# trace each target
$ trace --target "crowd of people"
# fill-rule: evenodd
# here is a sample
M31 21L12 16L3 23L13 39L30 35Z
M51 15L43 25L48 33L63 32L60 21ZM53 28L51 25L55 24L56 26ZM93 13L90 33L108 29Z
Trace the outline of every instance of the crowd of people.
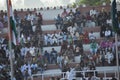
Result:
M68 12L65 8L62 14L58 14L55 25L57 29L61 29L61 32L47 33L43 34L42 31L41 27L43 19L41 13L32 13L31 11L27 12L23 19L18 15L17 11L14 11L14 15L16 22L16 26L18 34L18 44L16 45L12 44L12 55L14 66L14 75L16 79L17 80L22 80L23 78L26 80L34 73L37 73L37 71L41 71L41 74L47 68L47 64L57 64L62 71L65 72L69 70L69 68L68 64L75 61L74 58L76 56L80 56L81 61L80 63L82 67L87 67L91 65L95 66L101 62L104 67L106 60L108 64L113 64L115 60L115 43L111 37L113 36L111 26L112 22L110 17L110 13L106 12L104 8L100 11L95 10L95 8L93 8L85 14L81 14L80 10L76 8L75 12L71 10ZM9 80L10 76L10 59L8 41L6 38L0 37L0 80ZM98 42L94 34L94 31L88 32L83 30L84 27L95 27L100 25L101 29L101 37L102 37L106 38ZM7 14L1 11L0 14L0 28L6 27L7 23ZM43 47L45 46L61 46L61 48L60 52L56 51L53 47L50 53L46 49L44 52ZM89 52L85 52L83 48L83 44L86 44L90 44L90 48ZM118 44L120 45L120 43L118 40Z

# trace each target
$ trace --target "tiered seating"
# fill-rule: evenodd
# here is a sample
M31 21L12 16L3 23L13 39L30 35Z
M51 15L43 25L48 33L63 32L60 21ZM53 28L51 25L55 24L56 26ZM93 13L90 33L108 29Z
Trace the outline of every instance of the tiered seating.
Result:
M58 31L56 28L54 24L52 25L43 25L42 27L43 33L52 33L57 32L57 33L61 31L60 28ZM100 38L100 27L98 26L95 27L91 27L93 28L84 27L83 29L83 33L85 31L89 32L93 31L95 36L97 37L95 38L99 40L103 38ZM59 53L61 46L56 46L52 47L48 46L50 47L43 47L44 52L46 49L48 52L51 51L52 48L56 48L54 49L57 50ZM83 47L84 51L89 51L90 46L88 45L90 44L83 44Z
M43 25L42 27L43 33L52 33L57 32L57 33L61 31L62 30L57 30L54 24L52 25ZM93 28L84 27L83 30L84 31L88 31L89 32L93 31L96 33L94 33L96 37L96 39L100 39L100 28L101 27L97 26ZM48 46L50 47L43 47L43 53L46 49L49 53L52 49L53 48L58 52L60 52L61 46L52 46L54 47ZM87 51L88 53L90 49L90 45L88 44L83 44L83 49L86 54ZM55 67L55 69L59 67L55 65L48 65L48 69L54 69ZM75 59L75 63L79 63L80 61L80 60L79 56L76 56Z
M60 14L60 11L61 13L63 9L59 9L61 10L53 10L47 11L44 13L44 9L43 11L39 11L43 14L44 14L43 16L43 20L46 20L42 22L44 23L43 24L41 27L44 35L45 32L46 33L51 33L58 32L62 31L58 29L58 31L56 28L54 24L55 24L54 17L55 19L55 15ZM90 31L96 32L93 34L95 34L97 41L99 41L103 38L100 37L100 27L98 26L94 27L85 27L84 26L83 31L92 32ZM43 73L50 73L50 74L52 77L51 72L60 72L58 65L54 64L48 64L47 68L48 70ZM52 47L53 48L59 52L60 52L60 50L61 46L54 46L50 47L51 46L47 47L43 47L43 51L48 50L46 51L51 51ZM76 58L75 56L75 62L70 63L69 66L71 67L75 67L77 63L79 63L80 62L79 57L78 55ZM90 45L88 44L83 44L84 53L89 53ZM98 67L97 66L97 70L103 69L104 68ZM6 32L8 31L5 29L1 31ZM114 67L110 67L110 69L113 68L114 70ZM43 80L47 80L49 79L45 79ZM107 68L108 70L108 67Z

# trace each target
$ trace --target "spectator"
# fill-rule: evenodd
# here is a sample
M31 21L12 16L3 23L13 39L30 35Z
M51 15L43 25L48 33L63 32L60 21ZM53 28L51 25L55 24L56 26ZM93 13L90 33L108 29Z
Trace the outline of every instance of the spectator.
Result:
M109 36L110 38L112 33L110 29L106 28L105 32L105 36L108 40Z
M62 18L65 18L68 14L68 12L66 10L65 8L61 15Z
M67 48L67 44L66 41L63 41L62 45L61 46L61 50L60 51L62 55L64 54Z
M27 16L27 20L29 21L33 21L34 17L32 13L33 12L29 12L29 14Z
M74 15L74 16L79 15L80 15L80 12L78 8L76 8Z
M114 75L113 75L111 80L117 80Z
M108 64L111 64L112 60L113 62L114 56L112 52L112 51L109 50L108 53L107 51L105 56L108 62Z
M58 55L56 50L53 48L52 49L52 50L50 54L51 59L51 63L55 63L56 65L57 61L57 55Z
M48 51L46 49L44 53L44 57L45 61L44 59L45 63L48 63L49 65L50 61L50 53L46 52Z
M58 45L61 45L63 42L63 33L61 31L58 35L57 40L58 38Z
M20 19L17 13L15 13L14 16L16 23L17 24L19 24L20 20Z
M47 47L48 43L48 39L49 37L47 33L45 33L44 36L44 43Z
M43 22L43 18L41 13L39 13L38 16L38 24L40 27L43 23L42 20Z
M62 69L62 64L63 58L61 54L60 53L57 57L57 64L58 64L60 69Z
M73 56L74 58L74 50L72 45L70 43L70 47L69 45L68 47L64 54L68 56L70 62L73 62L74 60Z
M112 26L112 20L109 16L108 19L106 21L107 25Z
M67 40L68 44L72 44L73 42L73 40L72 35L68 34L67 36Z
M52 41L52 45L58 45L58 35L55 31L52 35L51 33Z
M89 41L88 32L86 30L84 33L84 40L83 40L85 44L89 43Z
M0 19L0 28L3 28L4 27L2 21Z
M89 40L95 40L96 38L93 32L94 31L91 31L88 36L89 36Z
M106 25L102 25L101 28L100 35L101 37L105 37Z
M36 72L38 68L38 64L34 62L34 63L31 64L32 71L35 72Z
M59 13L55 20L56 22L55 23L57 30L60 25L60 29L62 29L62 26L63 22L61 21L63 21L60 15Z
M7 13L4 13L3 19L6 24L8 20L8 18Z
M100 45L101 50L102 49L106 49L106 41L105 40L101 40Z
M68 65L69 61L69 59L67 55L65 53L63 56L63 65L66 66Z
M74 13L72 9L71 9L69 13L68 12L68 16L74 16Z
M98 49L98 45L96 41L92 40L92 42L90 44L90 51L92 55L96 54L96 53Z
M75 48L75 56L79 56L80 54L80 48L81 47L77 46Z
M86 20L86 26L89 27L90 27L91 21L92 19L89 13L87 13L86 18L87 22Z
M76 45L77 45L77 43L78 39L76 35L74 33L73 38L73 44Z
M90 16L94 17L97 13L95 9L95 7L93 7L90 11Z

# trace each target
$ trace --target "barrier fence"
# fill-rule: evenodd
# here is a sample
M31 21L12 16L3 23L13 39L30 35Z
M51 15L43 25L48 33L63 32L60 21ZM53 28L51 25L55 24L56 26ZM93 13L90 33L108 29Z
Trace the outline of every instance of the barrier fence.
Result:
M93 73L93 76L97 78L95 80L100 80L100 76L98 77L98 76L96 76L96 71L98 74L102 74L102 76L101 76L103 78L103 80L111 80L112 79L112 75L114 75L117 78L117 70L87 70L87 71L73 71L74 73L78 73L78 72L82 74L84 79L85 78L87 80L88 79L88 76L86 75L87 73ZM51 73L43 73L43 74L34 74L31 76L31 80L47 80L45 79L47 76L49 79L50 77L59 77L60 78L60 80L68 80L66 79L66 75L65 74L67 74L67 72L55 72L54 74L52 71ZM74 78L75 80L81 80L82 77L76 77L74 76ZM36 77L37 79L35 79ZM110 74L110 75L107 75ZM47 79L48 80L48 79ZM119 79L118 80L119 80Z

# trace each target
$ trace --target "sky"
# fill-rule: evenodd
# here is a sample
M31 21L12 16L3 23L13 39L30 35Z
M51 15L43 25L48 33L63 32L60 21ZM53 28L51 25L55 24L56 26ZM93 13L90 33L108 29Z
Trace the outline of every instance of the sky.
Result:
M14 9L28 8L34 8L47 7L52 7L57 6L70 4L76 1L74 0L10 0L12 1L12 5ZM5 10L6 8L6 0L0 0L0 10Z

